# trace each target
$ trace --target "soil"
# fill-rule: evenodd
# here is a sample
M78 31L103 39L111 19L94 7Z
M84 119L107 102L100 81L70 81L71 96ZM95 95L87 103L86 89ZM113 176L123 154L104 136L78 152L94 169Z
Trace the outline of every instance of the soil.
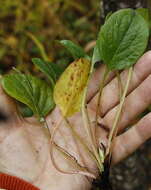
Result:
M151 190L151 145L151 140L150 140L147 142L142 146L134 153L125 160L123 161L113 168L112 167L110 179L113 187L113 190Z

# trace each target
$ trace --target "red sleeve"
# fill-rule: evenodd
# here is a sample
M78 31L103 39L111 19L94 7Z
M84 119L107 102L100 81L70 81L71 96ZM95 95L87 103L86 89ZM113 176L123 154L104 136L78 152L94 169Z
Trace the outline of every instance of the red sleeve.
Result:
M11 176L7 174L0 173L0 188L2 188L8 190L40 190L40 189L27 182L26 181L15 176Z

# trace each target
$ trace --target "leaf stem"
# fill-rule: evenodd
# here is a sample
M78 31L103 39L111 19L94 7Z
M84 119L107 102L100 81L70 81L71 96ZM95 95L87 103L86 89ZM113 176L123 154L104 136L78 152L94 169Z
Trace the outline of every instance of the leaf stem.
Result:
M96 114L95 123L97 127L98 118L99 114L99 110L101 110L101 109L100 105L101 107L100 101L101 103L102 94L106 79L109 73L109 71L107 67L106 66L105 70L102 81L101 82L98 93L97 105L96 110Z
M70 128L71 131L74 137L76 137L79 142L80 142L84 149L90 156L92 159L96 159L92 152L84 142L80 135L76 132L68 120L65 118L65 121L67 125L65 125L69 128Z
M47 122L45 118L44 117L45 128L48 130L50 139L51 139L51 133Z
M133 69L133 67L130 67L128 72L128 76L125 88L123 94L121 98L119 107L115 116L115 120L114 121L113 126L109 134L108 142L108 146L106 151L106 155L107 157L110 151L111 145L113 138L113 136L115 132L116 130L117 132L118 124L121 114L122 110L125 100L128 89L132 75Z
M54 144L54 140L53 140L56 133L64 118L62 118L59 122L54 128L51 135L50 148L50 155L52 163L56 170L57 170L62 173L67 174L79 174L87 176L95 179L96 177L93 173L89 172L86 168L81 166L77 161L75 158L62 148L55 143ZM62 170L63 169L59 168L55 161L55 159L53 153L53 149L54 145L55 147L58 151L62 153L68 162L70 162L70 164L76 168L76 171L70 171L70 172Z
M94 179L96 179L96 178L95 174L92 173L88 171L87 170L86 168L81 166L73 156L71 155L61 147L54 143L55 148L69 161L72 166L76 167L76 171L69 171L71 172L65 171L63 170L58 167L55 161L55 160L54 158L54 163L52 164L56 164L53 166L60 172L66 174L80 174L85 176L90 177Z
M96 146L93 140L93 136L91 126L90 120L87 110L86 105L82 105L85 107L82 107L82 113L84 124L85 129L88 136L88 138L90 141L92 148L92 150L96 159L94 160L97 160L98 164L96 165L98 165L100 170L102 170L101 164L102 166L101 160L100 160L98 151Z
M95 122L94 137L93 137L96 144L96 129L98 125L98 120L99 112L101 112L101 101L103 90L107 76L108 76L109 72L108 68L106 66L104 73L102 81L99 88L98 95L97 104L96 109Z
M88 112L87 107L87 101L86 103L87 99L86 100L87 96L88 86L90 80L92 76L94 66L94 62L93 64L92 62L89 75L86 86L85 86L82 102L82 108L81 108L83 120L84 125L86 133L87 133L89 141L90 141L92 148L93 153L96 159L95 159L100 171L102 172L102 163L99 156L99 151L98 153L96 142L95 144L94 134L92 130L91 123Z
M123 92L123 87L120 74L119 71L116 71L117 80L118 80L119 94L119 101L121 99Z

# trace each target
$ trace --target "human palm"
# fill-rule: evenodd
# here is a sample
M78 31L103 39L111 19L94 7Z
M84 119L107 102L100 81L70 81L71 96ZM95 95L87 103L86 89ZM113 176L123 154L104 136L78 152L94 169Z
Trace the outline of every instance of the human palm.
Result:
M37 122L32 118L28 120L21 119L17 113L15 103L0 89L0 110L9 117L5 122L1 122L0 127L0 168L2 172L17 176L24 179L38 187L42 190L57 190L62 189L71 190L90 189L92 183L86 177L78 174L64 174L59 172L54 168L50 158L50 137L46 128ZM147 52L138 62L134 67L134 71L123 110L121 119L119 123L119 132L116 138L113 150L113 156L112 160L114 164L123 159L131 153L151 136L151 114L149 113L139 121L135 122L134 126L127 130L124 130L129 126L131 126L134 119L148 107L151 103L151 89L150 85L151 81L151 52ZM101 113L102 117L99 118L99 124L97 130L97 138L98 144L103 143L105 147L107 144L107 139L109 130L112 126L114 118L119 101L118 83L113 73L111 73L104 89L101 101ZM80 143L76 141L69 128L63 122L55 136L55 142L66 150L83 166L88 168L92 173L97 173L97 169L94 161L89 156ZM104 66L101 66L95 73L92 78L89 88L88 99L88 107L92 125L93 123L96 109L97 93L98 87L104 70ZM82 117L80 113L78 113L70 119L70 121L76 131L90 148L91 146L83 127ZM55 160L59 167L66 171L72 171L73 167L65 159L59 152L54 149L54 154ZM61 117L59 109L57 107L46 119L51 132L53 127L60 121ZM126 83L127 75L127 70L121 73L123 85Z

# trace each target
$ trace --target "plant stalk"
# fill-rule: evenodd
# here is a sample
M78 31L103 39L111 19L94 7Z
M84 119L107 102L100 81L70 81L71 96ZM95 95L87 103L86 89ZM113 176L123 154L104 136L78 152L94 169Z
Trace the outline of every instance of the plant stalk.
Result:
M104 73L102 81L99 88L98 95L97 104L96 108L95 123L94 134L93 138L96 143L96 129L98 125L98 121L99 111L101 112L101 103L100 105L101 102L102 94L106 79L109 73L109 71L107 67L106 66Z
M97 127L98 118L99 114L99 110L101 110L101 106L100 101L101 103L102 94L106 79L109 73L109 71L107 67L106 66L102 81L99 88L98 95L97 104L96 111L95 124Z
M86 133L87 133L89 141L90 141L92 148L93 153L96 159L94 160L97 160L97 164L99 168L99 169L102 173L102 163L99 156L99 151L98 153L96 142L94 138L94 134L92 130L91 123L88 112L87 107L87 101L86 103L87 99L86 100L87 96L88 86L90 80L92 76L94 65L94 63L91 64L90 73L87 81L86 88L85 86L82 102L82 108L81 108L83 120L84 125Z
M50 145L50 155L52 163L56 170L62 173L67 174L79 174L87 176L95 179L97 177L94 174L88 171L87 170L86 168L81 166L73 156L71 155L65 150L61 147L56 144L53 140L56 133L62 122L64 118L62 118L56 126L55 125L53 132L52 130L52 134L50 134L50 129L49 132L51 138ZM55 159L53 155L53 149L54 145L55 147L65 158L75 169L76 167L76 171L69 171L71 172L65 171L59 168L55 161ZM49 130L48 124L46 124L46 126Z
M82 113L84 124L85 129L88 136L88 138L90 141L92 148L93 153L98 163L97 165L98 165L100 170L102 171L102 169L101 164L102 166L101 160L100 160L98 151L96 146L93 140L92 130L91 129L91 125L87 110L86 105L84 105L84 107L82 109Z
M119 110L118 108L117 112L115 116L115 119L113 125L113 126L109 134L108 142L108 146L106 151L106 155L104 156L108 156L108 155L110 151L111 145L113 138L114 133L117 131L118 125L119 120L121 115L122 110L125 100L128 89L132 75L133 69L133 67L130 67L128 72L128 76L125 88L122 96L120 101Z
M119 71L116 71L117 80L118 80L119 94L119 101L121 99L123 92L123 87L120 74Z
M84 149L89 155L92 159L97 161L93 153L84 142L80 135L76 132L68 120L65 118L65 121L67 125L66 125L71 131L74 137L76 137L79 142L80 142Z

